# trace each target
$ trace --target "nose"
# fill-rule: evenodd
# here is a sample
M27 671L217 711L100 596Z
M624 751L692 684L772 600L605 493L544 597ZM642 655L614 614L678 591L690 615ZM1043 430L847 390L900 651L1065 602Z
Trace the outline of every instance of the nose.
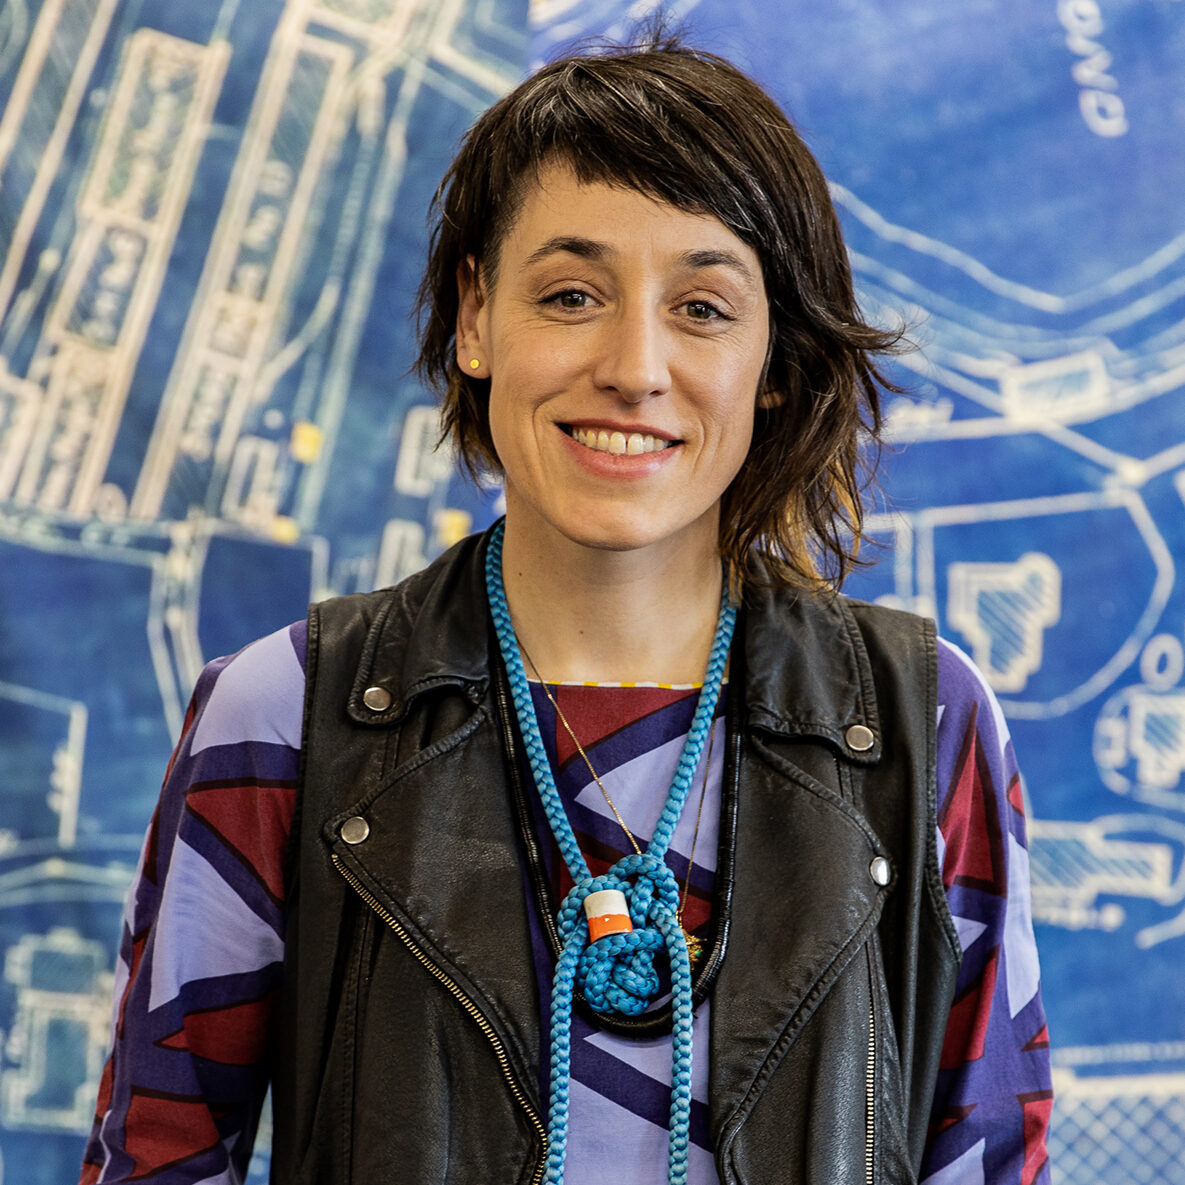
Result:
M628 403L639 403L648 398L664 394L670 389L671 380L668 355L669 343L659 312L635 307L623 309L617 317L607 318L601 333L593 378L599 388L616 394Z

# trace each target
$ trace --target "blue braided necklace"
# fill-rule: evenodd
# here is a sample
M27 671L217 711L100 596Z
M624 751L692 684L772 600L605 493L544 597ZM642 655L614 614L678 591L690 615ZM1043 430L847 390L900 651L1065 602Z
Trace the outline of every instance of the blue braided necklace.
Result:
M626 855L601 876L592 877L560 799L542 739L507 604L502 575L503 524L499 522L489 537L485 572L488 599L527 755L551 830L574 882L556 917L562 948L555 970L551 1014L550 1096L546 1174L547 1185L562 1185L568 1130L572 1006L575 989L581 989L591 1007L598 1012L634 1016L644 1013L660 992L654 957L664 946L668 954L672 985L672 1086L668 1172L669 1185L685 1185L687 1179L692 1057L692 989L689 956L678 914L679 886L664 857L677 825L714 718L736 617L735 607L723 591L718 623L693 721L662 811L646 852ZM614 889L625 895L633 932L612 934L590 944L584 901L591 894Z

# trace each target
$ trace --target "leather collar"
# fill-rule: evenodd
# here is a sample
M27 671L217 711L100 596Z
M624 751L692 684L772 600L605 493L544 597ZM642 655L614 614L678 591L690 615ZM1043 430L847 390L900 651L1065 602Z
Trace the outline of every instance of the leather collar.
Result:
M829 741L848 759L862 765L878 762L882 752L881 726L870 660L847 599L838 593L812 593L758 588L746 594L747 725L786 738L809 737ZM871 733L871 745L866 734L852 732L862 726Z
M484 581L485 534L468 537L444 553L427 568L392 589L371 624L351 690L347 711L356 724L384 727L401 721L418 696L444 685L460 686L474 703L481 702L489 685L488 612ZM378 711L366 704L363 697L373 688L381 688L391 696L389 706Z
M840 595L755 588L746 595L746 726L786 738L807 737L826 740L848 759L862 765L879 761L882 750L881 728L870 661L846 599ZM462 540L422 572L396 588L373 620L351 690L347 712L357 724L384 727L399 722L419 695L444 685L460 686L475 704L485 696L490 680L484 565L486 533ZM367 690L378 687L390 694L389 706L377 711L363 700ZM873 741L865 748L851 746L853 725L869 729ZM868 735L855 734L865 744Z

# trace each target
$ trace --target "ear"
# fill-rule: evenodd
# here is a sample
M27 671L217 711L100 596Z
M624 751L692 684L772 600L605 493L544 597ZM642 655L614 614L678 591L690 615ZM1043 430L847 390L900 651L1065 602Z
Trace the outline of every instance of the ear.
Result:
M462 373L468 376L481 379L489 379L491 372L483 331L485 319L482 314L485 306L478 269L473 256L468 256L457 266L458 302L456 337L456 354L457 364Z
M782 406L786 400L785 392L771 386L769 382L769 376L775 348L775 336L771 328L767 347L767 351L758 388L756 407L762 410L770 410Z

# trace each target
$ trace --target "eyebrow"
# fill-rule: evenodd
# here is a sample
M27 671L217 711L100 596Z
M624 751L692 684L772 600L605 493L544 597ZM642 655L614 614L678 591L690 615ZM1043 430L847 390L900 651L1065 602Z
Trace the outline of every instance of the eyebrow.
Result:
M607 243L580 236L560 236L550 238L529 255L522 266L529 267L555 254L568 253L598 262L614 252ZM680 261L693 270L702 270L719 266L725 267L752 281L756 279L751 268L735 253L724 249L707 248L682 252Z
M601 260L610 252L606 243L579 236L555 236L545 242L524 261L524 267L530 266L554 254L564 252L593 260Z
M738 272L747 279L756 279L750 267L737 255L733 252L721 249L703 249L685 252L681 259L694 269L704 269L717 266L722 266Z

